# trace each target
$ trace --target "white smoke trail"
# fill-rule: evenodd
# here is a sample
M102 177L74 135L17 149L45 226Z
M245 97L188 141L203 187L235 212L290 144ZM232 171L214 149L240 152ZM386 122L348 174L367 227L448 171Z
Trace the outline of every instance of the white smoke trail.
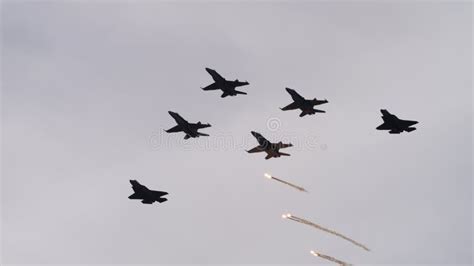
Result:
M275 177L270 175L271 174L266 173L263 175L269 179L272 179L289 186L303 192L308 192L302 187L298 186L286 181Z
M329 261L334 262L340 265L347 266L352 265L350 264L345 262L337 259L333 257L319 253L314 251L310 251L311 254L317 257L320 257Z
M285 214L281 217L288 219L304 224L311 226L315 228L326 232L339 237L345 240L350 242L355 245L360 247L367 251L370 251L370 249L354 240L335 231L321 226L310 221L294 216L290 214Z

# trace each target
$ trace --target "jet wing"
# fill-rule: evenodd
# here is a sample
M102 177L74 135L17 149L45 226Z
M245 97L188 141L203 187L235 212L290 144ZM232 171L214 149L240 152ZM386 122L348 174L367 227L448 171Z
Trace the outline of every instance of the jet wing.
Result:
M252 131L251 132L251 133L257 140L260 145L261 146L265 146L269 145L269 141L266 139L260 134L256 132Z
M391 114L385 109L381 109L380 112L381 112L383 116L391 116Z
M305 99L294 90L289 88L286 88L286 91L290 94L292 98L295 102L304 101Z
M216 83L213 83L201 89L206 91L211 90L218 90L219 88Z
M294 102L282 108L279 108L284 111L297 109L301 106L300 105L298 102Z
M375 129L380 130L389 130L393 128L387 123L384 123L380 125Z
M130 180L130 182L132 185L132 190L133 188L134 192L137 192L143 190L147 190L147 187L143 185L141 185L138 181L134 180Z
M266 150L262 148L263 147L258 146L253 148L252 149L247 151L249 153L254 153L263 152Z
M169 194L167 192L159 191L151 191L152 195L155 197L159 197L164 196Z
M174 133L182 131L181 127L178 125L176 126L175 126L167 130L165 130L165 132L170 133Z
M225 81L225 79L214 70L209 68L206 68L206 70L212 77L214 81L219 82Z
M187 124L188 122L177 113L170 111L168 112L179 125L183 124Z
M414 125L418 123L417 121L405 120L401 120L400 118L399 122L405 127L408 127Z
M143 196L138 193L135 193L131 195L127 198L132 199L143 199Z

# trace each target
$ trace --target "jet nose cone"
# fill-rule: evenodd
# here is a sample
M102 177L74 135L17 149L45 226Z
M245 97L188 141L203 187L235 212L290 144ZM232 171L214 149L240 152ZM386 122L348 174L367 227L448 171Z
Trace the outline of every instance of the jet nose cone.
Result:
M253 131L251 131L251 134L256 137L258 134L257 132Z

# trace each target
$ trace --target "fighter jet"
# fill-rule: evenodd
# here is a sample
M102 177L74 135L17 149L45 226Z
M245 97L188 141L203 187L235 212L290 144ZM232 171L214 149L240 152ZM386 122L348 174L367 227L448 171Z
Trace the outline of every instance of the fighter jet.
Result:
M178 125L165 131L165 132L170 133L180 132L182 131L186 134L184 138L185 139L189 139L190 137L195 138L199 137L200 136L208 136L210 135L198 132L199 129L204 128L211 127L211 125L209 124L203 124L199 121L198 123L190 123L183 118L177 113L171 111L167 112L172 116Z
M134 190L134 194L131 195L127 198L132 199L140 199L143 204L153 204L155 201L161 203L167 201L167 198L161 198L169 193L166 192L150 190L145 186L140 184L138 181L134 180L129 180L132 185L132 189Z
M285 148L294 146L290 143L291 144L284 144L280 141L279 143L271 143L260 134L256 132L252 131L251 132L251 133L257 140L259 144L258 146L252 149L247 151L249 153L266 152L267 154L268 155L264 158L267 160L273 157L288 156L290 156L290 154L280 152L279 150Z
M294 102L290 104L285 107L280 109L284 111L298 109L302 110L302 113L298 116L302 117L308 114L311 115L315 114L317 112L321 113L325 113L325 111L312 108L316 105L319 105L324 104L329 102L326 100L318 100L315 98L311 100L309 99L305 99L294 90L289 88L286 88L286 90L291 96Z
M410 132L416 129L415 127L411 127L411 126L416 124L419 122L415 121L405 120L400 119L396 116L390 113L386 110L385 109L381 109L382 117L384 123L377 127L376 129L379 130L390 130L389 133L392 134L398 134L404 131L409 132Z
M219 89L223 91L222 98L229 96L235 96L238 94L242 94L246 95L247 93L246 92L238 91L234 88L241 86L249 85L248 81L242 82L237 79L234 81L227 80L225 79L214 70L209 68L205 68L207 72L211 75L214 81L215 82L211 84L206 87L202 88L202 89L206 91L211 90L217 90Z

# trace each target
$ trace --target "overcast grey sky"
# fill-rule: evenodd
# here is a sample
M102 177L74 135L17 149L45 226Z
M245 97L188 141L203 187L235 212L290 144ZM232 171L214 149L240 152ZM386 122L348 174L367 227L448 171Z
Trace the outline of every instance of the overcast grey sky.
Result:
M216 2L184 3L61 1L2 1L2 263L132 263L199 263L300 264L325 263L308 252L313 249L355 264L470 264L472 260L472 47L471 4L434 2L348 3L309 2L303 3L238 2L225 4ZM204 67L211 67L229 79L249 80L250 85L243 88L249 95L220 99L220 92L199 90L212 82ZM292 102L284 88L289 86L308 98L329 99L329 103L320 108L328 113L300 118L297 111L282 112L278 108ZM257 145L249 131L256 130L273 141L290 140L295 146L286 150L293 155L264 161L264 154L248 154L244 151ZM162 131L175 125L167 110L177 111L189 121L211 123L212 127L204 130L211 137L182 141L183 134L167 135ZM415 132L393 135L374 129L382 122L379 110L383 107L402 118L420 121ZM372 248L369 253L333 236L279 217L287 211L337 230ZM137 179L152 189L169 191L168 201L162 204L145 205L127 198L132 192L128 179ZM311 191L305 194L263 178L264 171L296 183Z

